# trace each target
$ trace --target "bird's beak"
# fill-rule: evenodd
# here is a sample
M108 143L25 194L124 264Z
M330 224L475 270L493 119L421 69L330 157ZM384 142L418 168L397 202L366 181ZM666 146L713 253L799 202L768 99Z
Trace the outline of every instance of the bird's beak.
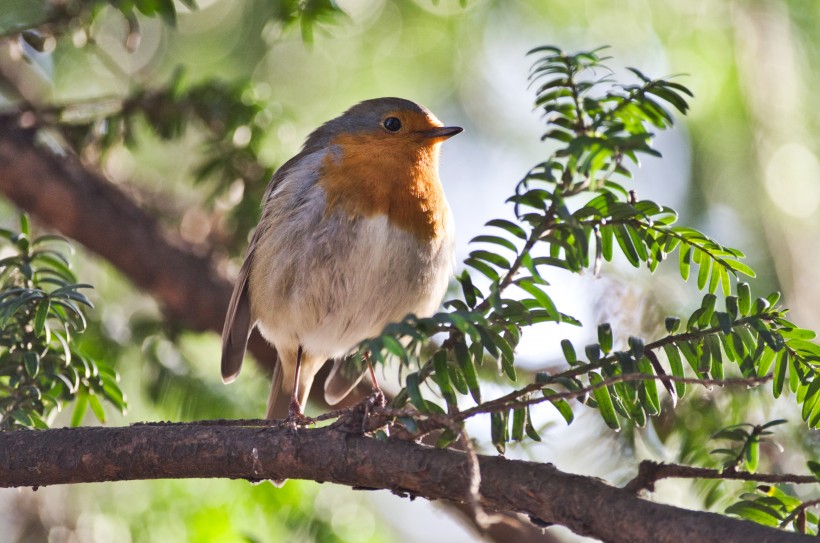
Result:
M463 128L454 126L452 127L437 127L427 130L420 131L419 134L426 138L430 138L439 141L443 141L463 131Z

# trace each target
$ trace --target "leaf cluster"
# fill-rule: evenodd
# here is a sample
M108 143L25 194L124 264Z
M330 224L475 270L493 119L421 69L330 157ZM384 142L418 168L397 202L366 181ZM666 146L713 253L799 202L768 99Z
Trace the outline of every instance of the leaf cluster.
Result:
M536 90L535 107L543 111L548 126L543 138L554 146L549 156L526 174L508 201L513 204L516 220L495 219L487 223L488 232L471 240L478 246L465 260L466 270L458 277L463 297L446 302L447 311L423 320L410 315L401 323L388 326L383 335L361 344L378 360L394 355L407 370L406 388L396 399L393 407L412 406L426 422L411 421L416 433L443 427L442 446L458 436L457 425L476 414L490 414L492 442L501 453L508 442L540 438L529 413L537 404L550 403L569 424L575 418L569 399L598 410L606 424L617 430L625 423L641 426L662 411L660 384L674 403L693 385L724 385L729 362L738 381L750 386L773 379L776 397L787 383L804 407L804 418L813 428L818 422L818 381L814 378L818 347L808 341L815 336L785 319L786 311L776 306L779 294L753 300L749 284L738 280L755 272L741 261L744 255L689 227L675 225L678 216L672 208L642 199L622 185L641 154L658 155L650 146L654 131L672 126L672 109L685 114L690 93L684 86L665 79L651 79L636 69L629 69L637 83L618 84L597 50L568 54L551 46L531 51L539 56L530 75ZM561 343L567 366L550 373L540 373L521 382L514 352L524 329L541 322L582 324L559 309L550 295L551 274L597 272L618 254L633 266L653 272L677 250L677 270L684 281L695 274L698 288L705 291L700 307L685 319L671 317L666 320L666 334L651 341L637 337L619 340L608 323L598 325L598 342L579 350L566 339ZM483 367L495 367L514 390L502 396L488 400L478 377ZM439 344L422 349L433 336L443 338ZM444 407L430 399L427 389L443 400ZM719 288L725 298L725 307L717 308ZM481 287L469 270L483 276Z
M796 532L814 535L820 534L820 517L810 509L820 504L817 500L804 501L776 486L768 485L758 485L752 491L741 493L738 501L726 508L725 513L771 527L790 528Z
M78 283L63 252L58 247L66 240L56 235L31 236L28 219L24 214L21 219L20 233L2 229L0 235L11 254L0 260L0 428L46 428L49 415L69 401L76 400L71 424L78 425L89 407L100 421L105 421L103 399L124 412L127 400L119 387L117 373L106 364L86 356L75 347L74 337L86 329L85 308L91 308L91 303L81 291L91 286Z

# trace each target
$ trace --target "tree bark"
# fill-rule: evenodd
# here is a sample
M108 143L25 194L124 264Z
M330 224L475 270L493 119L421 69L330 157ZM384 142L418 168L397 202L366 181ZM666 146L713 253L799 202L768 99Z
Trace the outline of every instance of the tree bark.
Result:
M398 495L464 503L470 486L466 453L395 440L383 441L345 433L333 428L291 430L286 428L198 424L151 424L117 428L80 428L0 433L0 486L9 487L163 478L225 478L257 480L294 478L337 483L361 489L387 489ZM690 511L649 501L594 478L563 473L552 465L505 459L501 457L478 456L481 474L480 502L490 510L524 513L545 523L564 525L576 533L613 543L672 543L695 541L702 543L764 543L809 541L814 539L711 513Z

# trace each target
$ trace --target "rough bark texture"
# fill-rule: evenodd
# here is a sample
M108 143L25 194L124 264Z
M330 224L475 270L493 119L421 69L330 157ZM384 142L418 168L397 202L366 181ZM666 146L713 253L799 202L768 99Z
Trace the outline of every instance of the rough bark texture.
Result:
M401 495L418 496L433 500L464 501L469 484L465 453L394 440L384 442L327 428L298 430L220 425L170 424L109 428L82 428L0 433L0 486L10 487L141 479L214 477L256 480L290 478L308 479L371 489L387 489ZM550 465L480 456L481 502L489 509L520 512L549 523L562 524L577 533L613 543L665 543L697 541L701 543L764 543L808 541L813 539L710 513L689 511L645 500L593 478L563 473Z

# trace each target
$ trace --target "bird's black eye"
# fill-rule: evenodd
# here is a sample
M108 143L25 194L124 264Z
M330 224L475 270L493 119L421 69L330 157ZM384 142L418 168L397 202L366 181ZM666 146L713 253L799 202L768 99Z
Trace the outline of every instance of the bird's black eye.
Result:
M391 132L398 132L402 127L402 123L398 118L394 117L389 117L383 121L383 125L385 129Z

